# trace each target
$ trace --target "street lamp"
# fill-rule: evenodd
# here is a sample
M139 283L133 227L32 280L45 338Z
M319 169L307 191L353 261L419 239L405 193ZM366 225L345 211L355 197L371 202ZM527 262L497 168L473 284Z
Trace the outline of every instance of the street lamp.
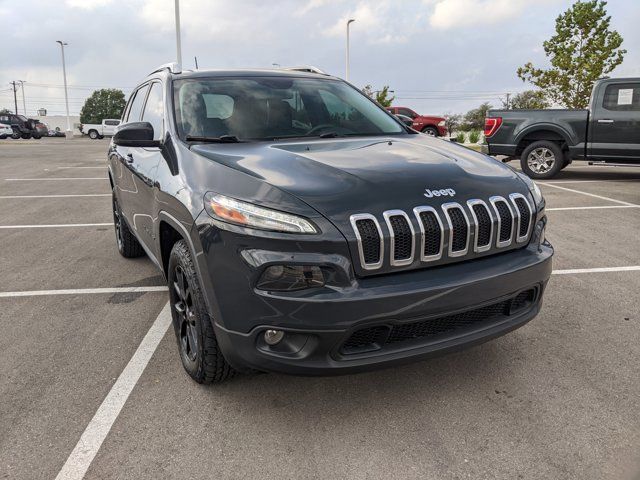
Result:
M356 19L349 19L346 24L346 59L345 78L348 82L349 78L349 72L350 54L349 49L350 51L349 42L349 38L350 24L356 21L354 20Z
M177 63L178 71L181 71L182 63L181 40L180 23L179 0L175 0L175 19L176 37Z
M67 43L59 40L55 43L59 43L61 47L63 74L64 87L65 97L66 115L67 123L67 137L69 137L71 133L71 127L69 113L69 109L67 87L66 70L64 50L64 46L68 45Z

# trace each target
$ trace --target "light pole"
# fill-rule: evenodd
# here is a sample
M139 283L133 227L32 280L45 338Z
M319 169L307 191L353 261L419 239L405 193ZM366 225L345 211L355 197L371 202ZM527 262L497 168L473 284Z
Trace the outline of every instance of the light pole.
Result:
M350 53L349 36L350 28L350 24L356 21L354 20L356 19L350 19L347 21L346 28L346 59L345 78L348 82L349 78L349 73Z
M63 70L63 75L65 98L66 113L67 125L67 137L69 137L71 133L71 129L69 113L68 97L67 88L66 70L64 50L64 46L69 44L59 40L55 43L59 43L61 47L62 62Z
M182 63L181 40L180 23L179 0L175 0L175 15L176 37L177 61L178 71L181 71Z
M20 81L20 89L22 93L22 108L25 118L27 115L27 105L24 98L24 84L27 83L23 80L18 80L19 83Z

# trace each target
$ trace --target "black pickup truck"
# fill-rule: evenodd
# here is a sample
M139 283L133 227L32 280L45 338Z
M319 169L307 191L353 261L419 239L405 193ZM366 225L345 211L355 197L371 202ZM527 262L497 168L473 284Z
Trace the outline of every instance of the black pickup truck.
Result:
M617 79L600 79L594 85L588 110L563 110L557 109L535 110L490 110L485 121L485 135L489 154L520 158L523 171L533 179L550 179L574 160L586 160L625 164L640 164L640 78L621 78Z

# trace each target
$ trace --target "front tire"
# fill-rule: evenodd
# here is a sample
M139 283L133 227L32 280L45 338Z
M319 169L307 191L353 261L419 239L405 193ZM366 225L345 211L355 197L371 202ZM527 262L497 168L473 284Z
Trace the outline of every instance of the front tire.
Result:
M233 376L235 372L227 362L219 348L213 328L212 321L208 313L192 257L185 241L180 240L174 244L170 255L168 269L168 283L173 324L182 363L185 370L196 382L204 384L220 383Z
M565 166L565 160L562 150L558 144L554 142L546 140L533 142L525 148L521 156L521 168L526 175L533 179L549 179L555 176Z
M421 132L433 137L438 137L438 130L434 127L433 127L430 126L423 129Z
M115 192L112 192L112 203L114 223L117 246L119 253L126 258L135 258L144 255L144 250L133 233L132 233L124 219L116 197Z

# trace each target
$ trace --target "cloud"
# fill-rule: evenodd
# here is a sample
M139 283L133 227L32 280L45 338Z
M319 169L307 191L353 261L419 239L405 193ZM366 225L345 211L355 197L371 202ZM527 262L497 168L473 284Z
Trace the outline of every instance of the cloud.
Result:
M540 0L427 0L423 3L434 6L433 11L429 18L429 24L433 27L441 30L479 25L486 25L500 23L519 15L527 5L540 4Z
M85 10L93 10L100 7L103 7L112 3L112 0L66 0L65 3L68 7L75 8L79 8Z

